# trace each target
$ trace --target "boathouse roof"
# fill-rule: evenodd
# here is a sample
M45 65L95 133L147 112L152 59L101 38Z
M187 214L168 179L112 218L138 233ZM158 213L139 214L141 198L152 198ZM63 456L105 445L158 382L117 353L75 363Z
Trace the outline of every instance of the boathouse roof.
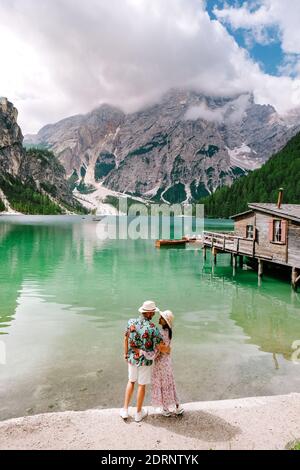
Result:
M230 218L235 219L247 215L255 211L263 212L270 214L274 216L279 216L293 221L300 222L300 205L292 204L282 204L281 208L278 208L277 204L265 203L252 203L248 205L250 210L233 216Z
M250 214L253 213L253 210L249 210L245 211L241 213L236 214L230 217L232 219L236 219Z

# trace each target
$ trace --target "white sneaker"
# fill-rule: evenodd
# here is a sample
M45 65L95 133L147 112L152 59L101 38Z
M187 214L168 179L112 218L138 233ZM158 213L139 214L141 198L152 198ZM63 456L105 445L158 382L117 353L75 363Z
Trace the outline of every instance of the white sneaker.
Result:
M169 417L173 414L167 409L162 409L161 414L161 415L165 417Z
M144 409L142 409L142 411L138 413L138 412L136 413L135 418L135 422L137 422L137 423L142 421L146 416L147 418L148 412L148 411Z
M124 408L120 410L120 417L125 420L127 420L129 418L128 409L124 409Z
M179 406L180 407L176 407L175 414L179 416L183 414L184 413L184 409L183 408Z

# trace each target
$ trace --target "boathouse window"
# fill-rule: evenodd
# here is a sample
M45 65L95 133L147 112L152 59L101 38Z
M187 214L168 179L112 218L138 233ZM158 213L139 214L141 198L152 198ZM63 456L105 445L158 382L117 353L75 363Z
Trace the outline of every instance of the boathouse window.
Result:
M281 242L282 240L282 222L280 220L276 220L272 223L274 223L274 234L273 241L277 242Z
M271 242L276 243L285 244L286 242L287 228L287 221L283 220L275 219L270 222L269 232L269 238Z
M252 225L247 225L246 232L246 238L253 239L254 239L254 226Z

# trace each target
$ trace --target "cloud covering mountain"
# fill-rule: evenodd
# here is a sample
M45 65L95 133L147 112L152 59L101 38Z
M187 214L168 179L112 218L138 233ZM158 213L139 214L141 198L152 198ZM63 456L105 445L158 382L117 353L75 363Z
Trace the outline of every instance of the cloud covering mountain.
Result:
M228 9L220 10L215 20L210 18L203 0L85 0L25 0L0 0L0 53L3 66L0 77L0 93L12 99L20 111L20 122L25 133L35 131L45 123L52 122L69 115L87 111L105 102L122 107L125 112L132 112L160 100L161 96L168 90L175 87L191 89L213 96L232 96L249 91L254 93L256 103L271 104L281 113L300 105L300 81L298 76L283 75L273 76L266 74L250 56L246 49L241 48L226 28L226 23L234 21L238 28L238 21L233 19L237 11ZM287 51L291 51L292 38L284 35L284 27L281 21L283 43ZM253 10L245 11L248 19L252 21ZM261 8L267 8L271 0L265 0ZM297 8L297 2L291 0L291 6ZM296 29L288 33L297 35ZM292 17L291 11L285 16Z

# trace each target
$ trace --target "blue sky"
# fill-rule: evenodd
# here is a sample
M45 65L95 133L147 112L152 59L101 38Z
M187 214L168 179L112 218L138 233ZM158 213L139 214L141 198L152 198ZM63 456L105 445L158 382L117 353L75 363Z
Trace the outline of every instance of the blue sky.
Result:
M226 25L227 29L239 45L247 50L253 60L259 63L263 71L268 74L277 76L279 74L278 69L283 62L284 58L284 54L282 50L281 43L278 38L275 30L273 31L274 43L264 45L254 42L249 46L246 40L245 31L240 29L236 31L228 25ZM229 6L240 7L250 2L242 0L207 0L207 11L212 19L216 19L213 11L215 7L223 8L225 5ZM270 32L272 34L271 29Z

